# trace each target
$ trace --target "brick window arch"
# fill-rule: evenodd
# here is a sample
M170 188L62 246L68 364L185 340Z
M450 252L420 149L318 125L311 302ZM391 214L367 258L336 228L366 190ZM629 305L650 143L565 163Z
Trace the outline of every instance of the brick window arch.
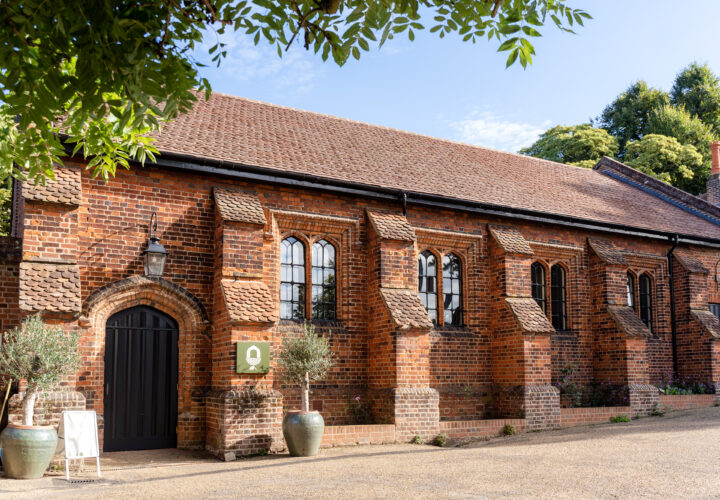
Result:
M324 320L336 320L336 248L324 238L315 242L312 247L311 279L312 285L312 318Z
M653 302L653 286L652 279L646 272L639 277L639 294L640 316L641 320L643 321L650 331L652 331Z
M282 240L281 245L281 276L280 299L280 315L281 319L305 319L305 290L306 286L305 269L305 247L303 243L292 235Z
M418 256L418 293L432 323L438 323L438 309L437 300L438 296L437 283L437 258L432 252L426 250Z
M557 331L567 331L567 274L565 269L561 264L556 264L551 267L550 276L551 283L550 287L551 291L551 320L552 324Z
M531 266L531 292L532 296L541 308L543 312L547 313L546 275L545 268L540 262L534 262Z
M443 258L442 276L443 296L443 307L444 311L443 321L445 325L459 326L463 325L463 301L462 292L463 288L462 263L461 259L453 253L448 253Z

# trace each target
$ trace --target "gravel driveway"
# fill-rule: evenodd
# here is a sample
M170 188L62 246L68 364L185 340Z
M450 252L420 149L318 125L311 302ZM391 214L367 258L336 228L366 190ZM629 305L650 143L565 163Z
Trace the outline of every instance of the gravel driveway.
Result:
M57 476L34 481L0 480L0 498L203 498L529 498L720 498L720 407L670 413L664 417L645 418L627 423L609 424L500 438L455 448L408 445L371 446L323 450L318 457L300 459L279 455L223 463L200 455L177 450L107 454L103 459L105 469L103 481L86 484L69 484Z

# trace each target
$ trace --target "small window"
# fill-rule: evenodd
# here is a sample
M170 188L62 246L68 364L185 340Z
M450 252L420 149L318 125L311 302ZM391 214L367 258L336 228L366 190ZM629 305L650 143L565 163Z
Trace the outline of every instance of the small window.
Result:
M313 244L312 253L312 315L313 319L333 320L336 319L336 267L335 250L334 246L325 240L320 240Z
M290 237L283 240L281 244L281 308L280 315L281 319L304 319L305 315L305 248L302 242L294 237Z
M531 265L531 290L532 296L541 308L543 312L547 313L546 287L545 270L544 266L538 262L536 262Z
M442 272L443 283L444 325L450 325L460 326L463 324L462 301L462 265L459 257L451 253L443 257L443 274Z
M709 306L710 311L719 319L720 319L720 303L710 303Z
M551 316L552 324L556 330L561 331L567 330L567 303L566 274L565 270L561 265L557 264L551 267Z
M633 275L628 272L627 275L626 287L627 303L628 306L633 309L636 309L635 290L635 279Z
M423 304L427 311L429 317L433 323L437 323L437 265L435 256L430 251L425 251L418 256L418 273L419 281L418 288L419 296Z
M652 331L652 306L653 308L652 299L652 279L646 274L642 274L639 279L640 318L645 323L649 330Z

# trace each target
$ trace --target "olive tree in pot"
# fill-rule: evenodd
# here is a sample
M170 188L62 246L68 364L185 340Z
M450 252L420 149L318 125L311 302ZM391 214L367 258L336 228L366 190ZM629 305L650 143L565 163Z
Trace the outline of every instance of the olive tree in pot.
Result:
M0 435L3 465L7 477L22 479L38 478L42 477L54 454L57 444L57 432L53 426L37 426L33 425L35 403L40 393L53 388L59 383L62 376L74 370L80 360L77 351L79 335L66 333L62 328L45 324L39 314L25 319L22 326L4 333L0 353L0 372L12 380L25 380L27 389L22 396L22 424L9 424Z
M333 355L327 339L317 335L314 326L305 323L303 327L303 334L298 337L284 337L279 360L279 367L284 381L289 384L301 386L301 403L302 409L289 411L282 423L283 434L291 456L314 456L318 451L324 430L324 421L321 415L316 411L310 411L309 397L310 387L310 381L322 379L333 364Z

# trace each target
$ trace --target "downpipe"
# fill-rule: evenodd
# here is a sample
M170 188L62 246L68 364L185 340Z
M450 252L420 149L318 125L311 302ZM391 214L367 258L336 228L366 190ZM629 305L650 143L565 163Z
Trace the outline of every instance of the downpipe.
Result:
M674 379L677 379L678 373L677 344L677 328L675 304L674 277L673 254L679 243L679 236L676 234L670 238L672 245L667 254L668 262L670 301L671 331L672 357L673 367L673 373Z

